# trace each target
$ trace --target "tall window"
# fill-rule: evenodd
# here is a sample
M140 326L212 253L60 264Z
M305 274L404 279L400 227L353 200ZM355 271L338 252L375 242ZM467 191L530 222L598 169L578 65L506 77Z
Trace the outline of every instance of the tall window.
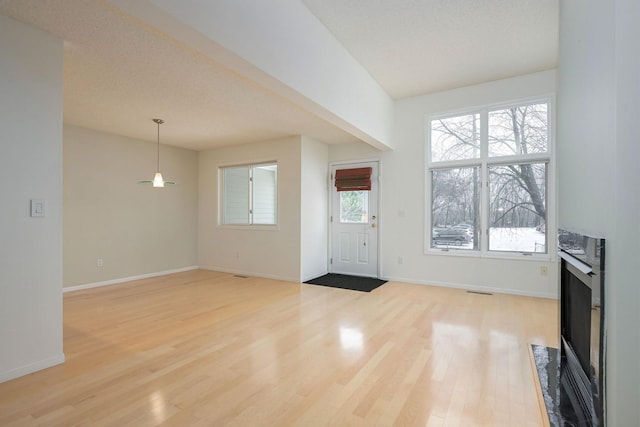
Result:
M427 165L429 210L428 215L428 237L431 249L535 253L547 253L547 235L546 231L548 182L550 156L549 102L545 100L496 108L483 108L467 112L431 118L428 122Z
M222 224L245 225L275 225L277 221L277 163L235 166L221 168L222 210Z

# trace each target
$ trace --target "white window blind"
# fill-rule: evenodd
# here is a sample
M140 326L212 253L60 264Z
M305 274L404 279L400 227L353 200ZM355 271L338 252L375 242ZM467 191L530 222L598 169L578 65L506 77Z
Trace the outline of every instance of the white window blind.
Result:
M235 166L222 168L222 220L222 224L239 225L275 225L277 221L277 163Z
M223 179L224 181L224 218L223 223L228 224L249 224L249 171L247 167L229 167L224 169Z

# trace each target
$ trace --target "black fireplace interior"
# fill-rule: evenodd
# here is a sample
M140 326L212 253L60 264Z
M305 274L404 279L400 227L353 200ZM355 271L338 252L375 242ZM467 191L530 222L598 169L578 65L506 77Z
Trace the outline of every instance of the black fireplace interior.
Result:
M560 349L534 346L533 353L551 426L606 426L605 358L606 338L604 292L604 270L605 240L563 230L559 230L559 255L561 259L559 304L560 334Z
M563 282L563 295L562 300L567 303L563 305L561 324L565 327L561 330L561 335L565 342L570 343L580 363L582 370L586 373L590 372L591 328L592 296L591 289L587 286L579 279L565 266L561 270L563 275L565 275Z

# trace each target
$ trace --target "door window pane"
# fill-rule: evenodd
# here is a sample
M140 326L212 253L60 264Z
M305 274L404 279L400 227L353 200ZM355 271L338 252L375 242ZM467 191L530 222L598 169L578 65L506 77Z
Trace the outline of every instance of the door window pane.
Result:
M492 111L488 112L488 136L489 156L493 157L498 156L521 155L544 153L548 152L548 107L547 103L527 105Z
M521 164L494 166L489 166L489 196L490 200L489 217L489 250L496 251L537 252L546 253L546 189L547 163L528 163Z
M480 127L479 122L480 118L480 114L470 114L442 119L438 119L431 121L430 129L431 149L430 153L432 162L475 159L480 157Z
M478 249L478 243L476 238L479 227L480 171L480 167L465 167L463 168L441 169L431 171L432 206L431 210L432 226L432 237L431 248Z
M368 223L369 199L369 191L343 191L339 192L340 200L340 223Z

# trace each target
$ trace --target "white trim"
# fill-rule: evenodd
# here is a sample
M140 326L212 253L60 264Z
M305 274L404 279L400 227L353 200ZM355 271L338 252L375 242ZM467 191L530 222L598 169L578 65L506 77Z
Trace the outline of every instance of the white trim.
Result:
M65 355L63 353L57 355L13 369L7 370L9 371L0 372L0 383L1 383L39 371L65 362Z
M266 157L262 158L256 158L253 160L246 162L242 161L238 162L230 161L216 164L218 169L222 169L230 167L237 167L254 166L274 164L274 165L278 163L278 160L271 157Z
M341 166L353 164L366 163L378 162L379 163L381 162L381 158L367 158L369 159L357 160L349 160L333 161L329 163L329 169L331 170L332 165L333 166Z
M380 207L382 199L381 196L381 181L382 159L375 159L371 160L348 160L329 162L328 187L328 211L327 260L327 273L331 273L342 274L332 270L332 231L333 223L331 219L333 212L333 190L334 184L333 175L337 167L365 165L373 163L377 163L377 204L376 209L378 213L377 228L377 244L376 275L371 277L380 278L381 240L381 225L385 221L380 221L381 211Z
M117 284L137 280L165 275L199 269L199 266L190 266L182 268L134 276L103 281L99 282L95 282L86 284L67 287L63 287L63 293L99 287Z
M390 276L381 277L381 279L385 280L420 285L433 286L446 288L461 289L465 290L487 292L512 295L543 298L550 299L558 299L557 293L538 292L510 289L471 285L455 283L419 280Z
M245 225L239 224L217 224L216 227L222 229L243 230L266 231L279 231L280 229L279 225L267 224L249 224Z
M427 248L428 252L423 255L448 256L475 258L524 261L547 262L555 262L554 252L545 253L539 252L529 252L501 251L495 250L491 251L487 251L482 254L480 250L468 249L461 249L454 247L448 248Z
M277 275L265 274L261 273L257 273L253 271L247 271L243 270L229 269L224 267L208 266L200 266L197 268L204 270L233 274L237 274L246 276L263 278L290 282L301 283L300 278L289 277Z

